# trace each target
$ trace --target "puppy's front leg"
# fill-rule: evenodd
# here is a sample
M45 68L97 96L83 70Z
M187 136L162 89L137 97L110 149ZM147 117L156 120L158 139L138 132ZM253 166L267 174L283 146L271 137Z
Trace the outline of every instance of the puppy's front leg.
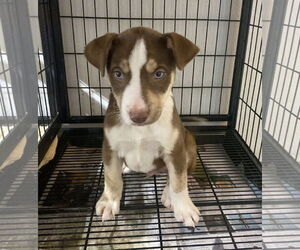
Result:
M162 202L166 207L173 208L175 217L177 221L183 222L185 226L191 227L195 227L195 226L199 221L199 217L200 213L196 206L193 203L190 197L188 192L187 179L187 169L179 166L180 162L176 162L172 157L168 157L167 164L169 179L167 184L163 192Z
M96 205L96 213L98 216L102 215L102 221L113 219L115 215L119 212L120 206L120 201L122 193L123 184L122 175L122 160L118 156L116 152L109 149L104 141L103 150L104 174L105 175L104 186L104 190L101 197L98 201Z

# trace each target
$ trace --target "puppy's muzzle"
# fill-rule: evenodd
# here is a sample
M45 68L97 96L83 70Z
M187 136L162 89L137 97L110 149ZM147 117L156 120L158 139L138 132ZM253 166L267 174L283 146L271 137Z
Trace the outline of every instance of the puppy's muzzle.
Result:
M133 109L129 111L129 116L132 121L137 124L141 124L144 123L147 119L149 115L149 110L147 109Z

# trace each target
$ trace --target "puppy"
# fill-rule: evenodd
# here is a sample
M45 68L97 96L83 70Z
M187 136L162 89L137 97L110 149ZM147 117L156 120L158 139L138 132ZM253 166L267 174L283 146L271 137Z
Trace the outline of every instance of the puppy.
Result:
M192 60L199 51L198 47L190 41L177 33L162 34L149 28L138 27L129 29L119 34L109 33L90 42L85 49L85 55L88 61L100 70L102 77L107 72L111 84L112 90L104 123L103 160L104 164L105 182L104 192L96 205L96 214L102 216L103 221L112 219L119 211L123 183L122 178L122 165L124 164L133 171L147 173L155 171L159 168L166 167L168 171L168 180L163 192L161 200L165 207L173 209L176 220L182 222L187 226L194 227L199 220L199 212L189 196L187 182L187 176L196 166L196 145L194 137L182 124L175 106L172 94L172 88L175 78L176 67L182 70L188 62Z

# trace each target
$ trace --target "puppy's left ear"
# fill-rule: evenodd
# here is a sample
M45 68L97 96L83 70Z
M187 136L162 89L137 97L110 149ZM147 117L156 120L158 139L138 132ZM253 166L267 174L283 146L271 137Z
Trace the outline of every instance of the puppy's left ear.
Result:
M172 50L174 56L176 61L177 66L181 71L185 66L185 65L193 59L199 51L199 49L196 45L186 38L174 32L170 33L168 33L164 34L167 40L167 47Z
M105 68L107 63L108 55L112 45L113 40L117 37L117 33L107 33L105 35L95 39L88 43L85 48L84 53L88 61L93 65L100 70L102 76L104 76L105 72Z

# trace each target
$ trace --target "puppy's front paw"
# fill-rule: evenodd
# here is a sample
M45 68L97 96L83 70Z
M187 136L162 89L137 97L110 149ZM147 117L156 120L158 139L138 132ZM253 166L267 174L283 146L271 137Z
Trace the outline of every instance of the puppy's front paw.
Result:
M174 214L177 221L182 222L183 222L185 226L190 227L195 227L195 226L199 221L200 212L199 211L197 207L193 204L191 200L190 201L185 203L174 205Z
M170 198L169 190L169 186L167 185L166 185L163 191L161 199L162 204L167 208L172 209L172 204Z
M182 222L183 222L185 226L190 227L195 227L195 226L199 221L200 212L196 206L193 203L189 195L187 190L177 193L171 191L171 188L169 192L175 217L177 221Z
M111 220L109 219L114 219L115 215L119 212L120 206L120 201L118 200L112 200L102 196L98 201L96 204L96 214L99 216L103 215L102 216L102 221Z

